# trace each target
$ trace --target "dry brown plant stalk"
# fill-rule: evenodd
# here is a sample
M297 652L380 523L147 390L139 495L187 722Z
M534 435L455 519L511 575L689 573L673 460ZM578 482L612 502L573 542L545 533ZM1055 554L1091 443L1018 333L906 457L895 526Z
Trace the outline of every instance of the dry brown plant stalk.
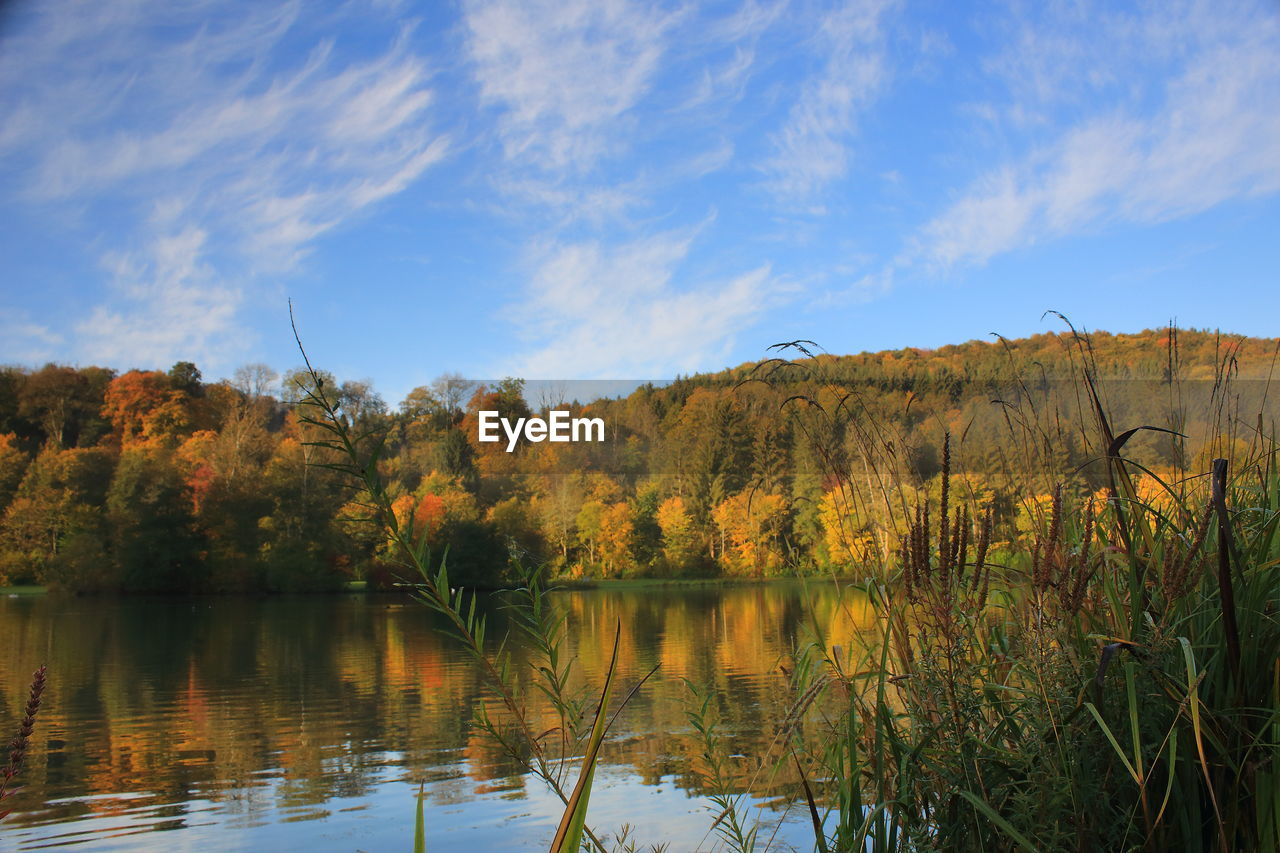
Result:
M30 739L34 729L34 721L40 707L42 694L46 685L47 665L42 665L33 673L28 699L17 734L10 743L9 762L0 774L0 801L10 795L9 783L20 771L24 764ZM9 811L1 811L0 820L7 815Z

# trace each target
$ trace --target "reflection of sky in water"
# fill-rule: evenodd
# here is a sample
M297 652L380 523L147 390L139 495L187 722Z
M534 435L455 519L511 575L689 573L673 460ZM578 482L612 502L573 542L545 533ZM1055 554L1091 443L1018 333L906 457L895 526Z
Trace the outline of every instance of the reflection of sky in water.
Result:
M241 850L372 851L407 849L411 841L415 789L388 769L386 776L368 796L332 799L320 807L272 808L272 796L255 796L252 791L232 792L223 801L194 800L178 805L159 803L152 793L82 797L74 804L95 810L85 816L56 824L9 827L2 837L17 850L53 849L70 846L97 851L237 851ZM466 771L454 767L451 780L429 784L424 812L428 851L546 850L560 817L555 796L533 780L516 796L495 792L474 794L475 785L454 785ZM647 844L676 840L669 849L717 851L722 845L710 830L716 813L709 800L684 792L669 778L654 786L644 785L620 768L607 766L598 772L591 799L592 826L604 841L629 824L629 838ZM743 814L759 815L762 838L774 837L773 849L812 849L812 829L800 803L786 812L763 807L757 799L742 798Z
M409 848L417 781L426 782L428 851L545 850L560 815L559 800L468 725L475 707L495 703L469 659L434 628L424 608L402 600L337 596L266 599L60 601L44 598L0 601L0 643L12 652L0 661L0 723L7 725L25 688L29 660L50 662L51 680L22 789L4 804L15 810L0 826L2 849L375 851ZM607 662L614 626L623 623L618 680L624 690L655 663L662 666L616 721L591 798L590 823L603 836L629 824L641 844L671 841L670 851L718 849L712 807L697 791L699 744L688 725L685 677L716 695L728 755L761 756L790 698L778 667L804 632L805 612L797 584L734 587L594 591L562 594L581 688L592 694ZM754 799L744 799L745 812L762 815L761 842L773 835L780 811L747 805L794 797L800 787L786 769L771 781L737 759L733 762ZM846 642L865 616L859 601L846 611L824 590L813 607L833 642ZM812 850L808 812L796 804L775 840ZM538 732L553 722L544 709L534 713ZM566 790L577 776L576 760L567 768Z

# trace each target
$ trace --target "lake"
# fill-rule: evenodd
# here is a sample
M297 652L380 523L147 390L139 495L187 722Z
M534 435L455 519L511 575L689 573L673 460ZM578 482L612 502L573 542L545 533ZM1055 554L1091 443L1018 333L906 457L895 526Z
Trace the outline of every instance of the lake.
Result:
M473 660L439 630L440 619L409 597L355 595L187 599L12 597L0 599L0 733L7 742L17 724L32 669L47 661L49 683L19 790L4 805L14 811L0 823L0 849L217 850L397 851L411 849L416 791L424 784L428 851L546 850L560 816L560 802L472 724L476 708L502 713ZM813 849L812 831L793 768L771 777L756 768L793 699L783 668L816 619L832 643L847 643L871 622L865 602L856 592L826 584L778 583L718 586L635 586L556 592L553 601L567 612L568 641L584 689L599 692L617 624L621 624L619 694L655 665L660 667L619 716L601 755L588 821L598 834L615 836L626 823L643 845L668 842L670 852L721 849L711 827L717 813L705 797L703 747L687 716L692 700L686 680L711 695L726 742L727 769L773 850ZM504 610L494 609L490 633L502 632Z

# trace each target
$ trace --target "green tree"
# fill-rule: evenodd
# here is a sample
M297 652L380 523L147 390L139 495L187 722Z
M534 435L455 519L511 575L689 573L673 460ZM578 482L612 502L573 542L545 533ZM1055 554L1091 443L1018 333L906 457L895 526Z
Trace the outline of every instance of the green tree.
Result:
M256 486L270 502L270 510L259 522L263 535L260 553L261 586L274 590L314 589L332 587L342 580L341 567L359 559L341 525L334 522L350 497L348 486L331 471L311 464L333 457L317 454L321 449L304 445L295 432L278 443Z
M177 361L168 372L169 385L175 390L183 392L192 397L200 397L204 388L201 383L202 374L194 363L187 361Z
M160 447L138 446L124 449L121 455L106 500L112 554L122 585L133 591L171 592L197 590L206 587L205 565L200 558L201 540L195 526L190 492L170 452Z

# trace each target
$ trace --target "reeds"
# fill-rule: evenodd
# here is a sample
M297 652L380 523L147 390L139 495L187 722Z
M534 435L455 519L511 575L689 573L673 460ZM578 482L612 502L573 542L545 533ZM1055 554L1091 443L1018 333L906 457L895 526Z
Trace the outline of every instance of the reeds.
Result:
M41 698L46 685L47 675L47 665L41 665L33 674L29 690L28 699L24 709L24 714L14 738L9 745L9 761L0 774L0 802L11 794L9 786L14 777L18 775L24 765L31 735L33 734L35 719L41 704ZM10 812L0 810L0 820Z
M959 510L931 536L929 514L921 508L902 548L900 583L868 585L881 614L879 633L868 643L846 713L834 725L830 748L812 750L813 774L836 780L828 795L838 811L838 831L821 843L840 850L1275 850L1280 816L1277 758L1280 729L1280 629L1277 624L1280 484L1273 471L1266 480L1266 500L1231 513L1232 537L1241 560L1227 573L1242 642L1236 662L1219 579L1201 567L1214 562L1212 520L1203 512L1188 529L1174 530L1136 503L1128 505L1124 523L1151 525L1157 553L1097 552L1097 540L1117 538L1117 514L1084 508L1068 526L1069 510L1055 501L1054 517L1033 544L1027 570L1002 577L988 598L991 567L964 559L967 536L984 537L985 523L974 524ZM1125 563L1135 558L1153 565L1145 595L1129 587ZM1133 607L1142 607L1139 634L1129 633Z
M1024 460L1021 500L1051 494L1029 537L1004 541L993 507L954 485L956 450L947 432L936 497L922 487L912 509L896 440L851 393L788 397L812 434L840 436L841 446L817 449L841 490L841 504L875 519L870 576L863 586L878 614L877 629L856 656L828 645L816 620L812 645L798 652L793 681L797 711L779 754L797 765L797 797L809 805L818 851L1240 851L1266 853L1280 848L1280 483L1275 435L1264 436L1260 417L1248 458L1222 459L1163 486L1172 506L1143 499L1134 483L1143 466L1123 455L1127 441L1147 426L1113 430L1086 337L1074 335L1081 362L1073 418L1006 408L1012 457ZM372 516L399 546L424 602L447 617L453 633L475 656L501 699L506 720L477 722L560 797L566 808L553 851L605 847L582 822L605 722L612 666L594 716L588 721L582 698L571 695L562 616L549 607L535 571L518 594L517 621L539 658L534 675L560 717L557 730L534 734L505 642L493 651L473 594L451 589L447 572L398 521L377 473L378 437L355 435L315 378L310 401L336 467L362 483ZM718 811L711 828L731 849L750 850L758 843L756 829L737 811L738 794L726 777L709 697L691 712ZM1074 472L1052 463L1091 454L1095 486L1069 481ZM577 786L570 792L561 768L586 743ZM850 462L887 458L886 471L867 467L859 489ZM1223 403L1220 428L1238 429L1239 414ZM840 417L849 419L848 429L829 429Z
M913 509L894 564L864 585L879 613L878 627L843 683L853 688L829 698L845 709L806 750L808 778L826 779L825 799L834 813L814 847L833 850L1270 851L1280 849L1280 477L1274 436L1253 442L1253 456L1219 460L1162 487L1166 502L1144 501L1134 484L1144 467L1123 455L1124 444L1139 430L1114 431L1091 365L1081 371L1080 395L1094 411L1096 456L1107 488L1105 501L1055 482L1040 522L1027 539L1008 543L992 558L992 510L954 495L951 440L945 439L940 488ZM817 639L814 647L832 673L844 673L848 665ZM1035 426L1032 443L1053 435L1027 414L1009 422Z

